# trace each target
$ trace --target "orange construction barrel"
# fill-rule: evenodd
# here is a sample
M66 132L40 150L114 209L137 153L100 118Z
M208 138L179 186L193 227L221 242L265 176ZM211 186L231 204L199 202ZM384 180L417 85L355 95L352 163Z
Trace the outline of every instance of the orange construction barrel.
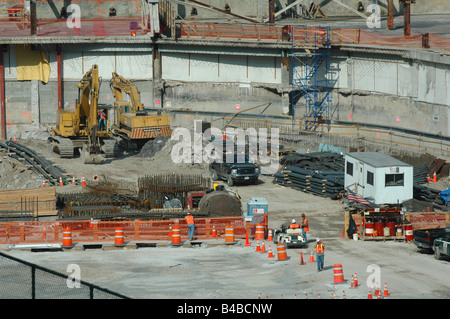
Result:
M172 244L176 245L180 245L181 244L181 240L180 227L179 225L174 225L172 228Z
M264 226L259 224L257 224L256 227L255 236L255 240L264 240Z
M286 247L285 243L278 243L277 246L277 255L278 261L285 260L287 259Z
M226 226L225 229L225 243L228 244L234 244L235 242L234 228L231 226Z
M334 283L340 283L344 282L344 279L342 265L340 264L334 264Z
M120 247L124 246L124 238L123 227L116 227L115 230L115 245L116 247Z
M72 236L71 229L67 227L66 227L63 232L63 242L62 247L65 248L71 248L73 247L72 240Z
M406 240L408 241L412 241L413 239L413 231L412 224L408 224L406 225L405 226L405 232Z

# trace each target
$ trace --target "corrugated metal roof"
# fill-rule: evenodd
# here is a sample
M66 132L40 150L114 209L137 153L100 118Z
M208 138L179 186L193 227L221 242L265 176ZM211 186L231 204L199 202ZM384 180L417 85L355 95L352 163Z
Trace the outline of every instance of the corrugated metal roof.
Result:
M360 161L373 167L383 167L404 166L412 166L385 154L378 152L352 152L345 155Z

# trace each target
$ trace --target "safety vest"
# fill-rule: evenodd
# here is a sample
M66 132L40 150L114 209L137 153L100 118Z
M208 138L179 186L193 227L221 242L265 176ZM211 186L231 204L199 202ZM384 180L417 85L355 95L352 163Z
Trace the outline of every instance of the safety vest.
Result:
M305 232L309 232L309 226L308 221L305 217L305 219L302 219L301 223L301 227L305 229Z
M320 254L319 253L323 254L324 252L324 244L322 243L318 244L316 246L316 253Z
M100 114L102 119L106 119L106 116L104 112L101 112Z
M191 215L187 215L185 218L188 225L191 224L195 223L194 222L194 217Z
M300 228L299 227L299 225L294 223L292 224L290 224L289 228L294 229Z

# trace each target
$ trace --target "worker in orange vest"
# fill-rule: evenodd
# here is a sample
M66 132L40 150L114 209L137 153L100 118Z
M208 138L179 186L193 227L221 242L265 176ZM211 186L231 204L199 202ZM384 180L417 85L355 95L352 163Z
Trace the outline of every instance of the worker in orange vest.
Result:
M321 238L317 238L316 241L316 245L315 247L316 251L317 269L318 272L323 270L324 266L324 250L325 246L321 240L319 239Z
M98 129L99 131L102 130L102 126L103 126L103 130L106 130L107 125L106 122L106 112L105 114L104 110L100 110L102 111L99 111L100 119L99 117Z
M195 229L194 217L192 215L190 211L188 211L188 213L186 217L185 218L187 225L188 229L188 233L189 241L192 241Z
M308 220L305 215L306 214L302 214L302 219L300 225L302 229L303 236L305 240L305 243L307 243L307 232L309 232L309 224Z
M295 219L294 218L291 222L290 226L288 227L291 229L296 229L300 227L298 224L297 224Z

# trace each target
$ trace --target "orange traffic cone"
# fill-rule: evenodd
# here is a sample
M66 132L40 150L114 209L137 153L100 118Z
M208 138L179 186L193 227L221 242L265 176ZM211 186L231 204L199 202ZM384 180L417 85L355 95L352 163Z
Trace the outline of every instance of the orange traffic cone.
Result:
M354 278L355 288L357 288L359 284L358 285L357 273L355 273Z
M377 282L375 290L374 295L377 296L381 295L381 291L378 283Z
M273 241L272 231L270 228L268 231L268 236L267 240L269 241Z
M94 227L93 222L93 218L91 217L90 223L89 227L92 228Z
M17 142L16 135L14 133L14 138L13 140L16 144Z
M266 253L264 240L262 243L261 252L262 253Z
M212 233L212 237L216 237L217 235L217 233L214 224L213 226Z
M75 186L76 185L75 181L75 177L73 177L72 182L72 186Z
M248 247L252 245L249 243L248 235L246 232L246 241L245 246Z
M383 296L386 297L390 296L390 295L387 288L387 283L385 283Z
M366 299L373 299L372 296L372 294L370 290L369 290L368 294L368 298Z
M436 183L437 181L436 172L434 172L433 177L433 182Z
M428 173L427 175L427 182L430 183L432 181Z
M274 256L271 249L271 245L269 245L268 258L274 258Z
M261 251L260 246L260 244L258 240L257 243L256 250L254 251L259 252Z
M82 181L82 186L86 186L85 174L84 176L83 174Z
M312 248L310 257L309 259L309 262L314 262L313 250Z
M351 289L355 288L355 280L353 275L352 274L351 287L350 286Z
M300 265L304 265L305 263L303 258L303 254L301 251L300 258Z
M46 182L44 177L43 180L42 187L46 187Z
M64 186L61 175L59 181L59 186Z

